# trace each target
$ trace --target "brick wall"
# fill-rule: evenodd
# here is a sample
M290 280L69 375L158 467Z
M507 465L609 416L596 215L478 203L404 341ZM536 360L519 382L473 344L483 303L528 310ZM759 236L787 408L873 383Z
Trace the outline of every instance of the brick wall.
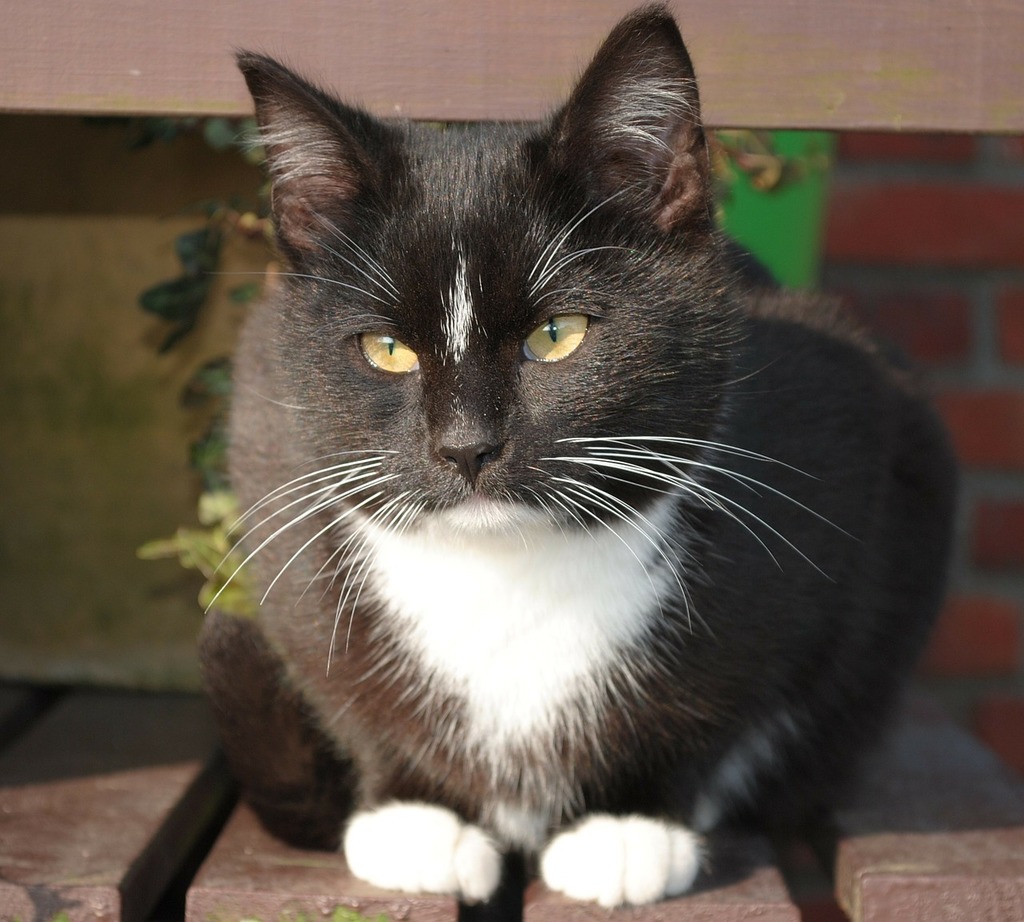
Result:
M841 293L855 312L882 334L900 345L926 368L964 469L950 598L921 667L921 677L1010 764L1024 773L1024 362L1024 139L946 135L864 134L847 134L840 137L826 236L824 286Z

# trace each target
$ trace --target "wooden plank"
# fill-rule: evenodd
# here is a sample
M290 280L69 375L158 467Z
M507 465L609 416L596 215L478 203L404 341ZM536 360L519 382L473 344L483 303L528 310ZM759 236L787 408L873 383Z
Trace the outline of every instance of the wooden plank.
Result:
M248 807L240 804L196 878L188 896L186 922L221 922L232 918L268 922L300 917L302 913L327 917L343 909L373 920L379 915L416 922L438 922L455 919L458 911L455 901L445 897L409 895L383 891L352 877L341 855L297 850L286 846L264 831ZM760 922L799 922L799 911L790 900L779 872L772 866L767 845L758 840L735 837L720 841L715 856L716 871L688 896L647 907L610 912L595 905L570 900L533 883L527 891L524 915L526 922L559 922L563 920L620 920L632 922L672 922L683 919L698 922L737 922L756 919Z
M800 910L791 900L779 870L774 866L771 848L761 839L741 835L723 836L714 839L710 866L713 872L700 878L694 891L684 896L643 907L619 909L612 913L594 904L576 902L534 883L527 892L524 918L525 922L664 922L800 922Z
M143 696L95 692L72 695L59 703L0 757L0 918L72 922L134 922L142 920L230 787L225 771L211 755L215 750L215 734L203 701L195 696Z
M430 119L534 119L558 101L608 30L637 0L522 0L516 4L465 0L398 0L370 4L355 0L306 0L298 5L265 0L187 0L172 4L151 0L42 0L7 5L0 37L0 110L53 112L242 114L251 108L231 60L232 48L247 47L274 53L378 113ZM1024 53L1024 5L1014 0L863 0L857 4L842 0L678 0L669 5L677 12L701 80L707 122L717 126L864 128L976 131L1024 130Z
M1024 919L1024 786L986 749L929 707L916 703L894 733L886 749L873 762L856 802L837 816L842 836L836 861L836 892L840 903L855 922L892 919L908 922L959 920L966 922L1007 922Z
M350 919L357 914L370 921L382 916L407 922L453 922L457 915L456 901L449 897L393 893L376 888L353 877L339 853L306 851L291 848L267 833L244 803L237 808L196 877L187 897L186 922L221 922L244 919L248 922L276 922L301 918Z

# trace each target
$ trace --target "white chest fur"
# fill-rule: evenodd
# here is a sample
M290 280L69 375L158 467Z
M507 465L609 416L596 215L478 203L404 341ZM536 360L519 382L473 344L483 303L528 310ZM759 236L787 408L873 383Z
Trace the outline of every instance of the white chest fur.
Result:
M677 583L650 531L669 528L674 506L667 500L650 512L642 530L626 524L586 531L535 524L507 532L483 531L472 533L446 528L437 522L406 534L375 533L372 544L375 550L368 582L375 595L384 600L404 645L433 682L462 699L468 718L469 743L494 752L553 728L570 706L584 719L603 678L626 649L640 641L660 612L659 601Z

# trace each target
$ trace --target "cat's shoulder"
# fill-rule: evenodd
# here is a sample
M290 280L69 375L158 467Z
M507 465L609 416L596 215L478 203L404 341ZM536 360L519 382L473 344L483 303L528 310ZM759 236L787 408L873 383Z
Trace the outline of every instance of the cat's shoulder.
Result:
M835 384L836 375L863 382L871 379L918 399L927 398L929 390L920 372L897 345L877 336L846 308L839 297L821 292L775 288L749 290L742 299L742 312L747 328L747 346L756 362L785 354L794 359L799 357L805 376L815 367Z
M742 300L744 314L752 320L773 323L789 324L832 337L851 341L863 346L872 345L871 338L864 329L844 307L838 297L820 292L774 288L763 288L749 291Z
M805 352L838 347L841 351L858 355L869 363L902 375L912 371L911 365L897 347L877 338L843 304L839 297L816 291L773 288L749 290L742 300L741 311L754 338L775 342L783 346Z

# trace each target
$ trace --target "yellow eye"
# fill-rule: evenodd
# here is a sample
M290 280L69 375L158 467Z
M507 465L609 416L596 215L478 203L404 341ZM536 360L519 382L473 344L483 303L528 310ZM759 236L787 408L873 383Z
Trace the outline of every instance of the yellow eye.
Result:
M363 333L360 337L360 345L365 357L374 367L390 373L403 374L416 370L419 365L417 354L403 343L390 335L373 333Z
M527 338L524 344L524 351L528 359L544 362L557 362L567 357L579 347L588 329L589 319L585 314L564 314L555 316L534 330Z

